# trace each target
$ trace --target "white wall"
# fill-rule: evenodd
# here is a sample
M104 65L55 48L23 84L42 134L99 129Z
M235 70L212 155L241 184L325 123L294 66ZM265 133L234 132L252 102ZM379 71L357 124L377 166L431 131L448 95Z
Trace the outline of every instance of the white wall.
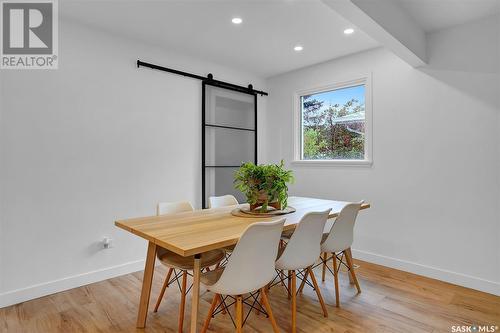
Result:
M269 92L267 126L268 143L265 157L270 161L276 161L282 158L289 162L293 159L293 113L292 96L295 91L334 83L339 79L371 72L373 76L373 167L318 167L289 164L296 174L296 183L291 189L292 194L347 200L365 199L372 204L372 208L361 213L357 224L354 248L356 257L493 293L500 294L500 185L499 123L500 113L499 46L498 42L499 20L497 16L482 21L428 35L429 66L422 70L414 69L386 50L378 49L361 53L271 78L268 82Z
M1 256L0 307L52 292L135 270L142 269L147 243L113 226L118 218L154 215L157 201L189 200L200 207L201 185L201 85L199 81L148 69L137 69L134 62L139 59L201 74L213 72L216 78L244 85L252 82L257 89L265 89L265 82L258 77L187 57L63 21L60 25L60 56L59 69L54 71L0 71L2 88L1 100L0 157L3 165L0 174L1 193L0 212L1 229L0 250ZM114 238L114 248L101 251L99 242L104 235ZM260 113L264 112L265 103L260 103Z
M3 267L3 248L1 245L3 242L3 213L2 215L3 207L1 201L3 194L4 189L2 177L0 177L0 294L2 289L3 283L4 272ZM3 95L3 74L0 78L0 135L1 138L1 132L3 120L3 104L4 100ZM0 175L3 174L3 156L2 149L3 151L2 145L0 140Z

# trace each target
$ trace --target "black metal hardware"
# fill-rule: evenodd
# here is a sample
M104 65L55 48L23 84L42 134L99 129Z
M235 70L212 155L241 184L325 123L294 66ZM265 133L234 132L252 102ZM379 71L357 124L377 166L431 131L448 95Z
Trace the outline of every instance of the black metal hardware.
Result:
M257 95L254 95L254 124L255 128L254 145L254 163L256 166L258 162L258 158L257 151L258 153L257 146L258 143L257 138L257 129L258 125L257 120Z
M137 60L137 67L147 67L153 69L164 71L175 74L201 80L206 80L206 77L201 76L194 74L182 71L169 68L144 62Z
M201 125L202 131L201 135L202 143L202 162L201 166L202 178L202 208L205 209L206 207L206 164L205 131L206 126L205 125L205 106L206 92L205 94L206 86L206 81L202 81L202 120Z
M257 131L254 129L245 128L229 126L219 125L211 124L207 124L204 126L211 127L221 128L237 130L252 131Z
M343 251L338 254L331 255L331 256L326 259L326 260L321 257L319 263L315 264L312 268L313 269L324 264L328 270L333 275L337 275L342 265L349 271L351 270L351 269L345 261L344 263L344 251ZM336 255L335 256L339 262L338 267L337 265L337 270L334 272L327 264L328 261L332 260L334 255Z
M213 79L213 74L209 73L206 77L178 70L157 65L137 60L137 67L145 67L149 68L163 71L175 74L192 78L204 81L209 81L211 85L217 86L251 94L257 94L265 96L268 96L268 93L263 91L255 90L249 86L250 87L245 87L230 83Z
M244 315L243 326L247 321L248 317L255 311L260 313L269 318L269 315L262 305L258 299L260 295L261 291L259 290L248 294L250 295L242 298L242 303L249 307L248 312ZM229 308L236 304L236 299L234 296L226 295L221 295L222 302L217 305L212 314L212 318L213 318L220 313L225 311L229 316L235 328L236 326L235 319L231 314Z

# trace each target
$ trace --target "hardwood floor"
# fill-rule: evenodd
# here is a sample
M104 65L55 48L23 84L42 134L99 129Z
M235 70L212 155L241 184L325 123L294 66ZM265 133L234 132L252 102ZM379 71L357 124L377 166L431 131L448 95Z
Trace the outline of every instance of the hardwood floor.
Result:
M320 286L329 314L328 318L324 318L315 293L310 287L306 286L302 295L297 296L297 331L305 333L326 332L451 332L451 325L487 325L500 326L500 297L495 296L408 273L364 262L355 261L362 266L356 271L363 293L357 294L354 286L350 285L346 273L340 275L340 308L335 307L335 295L332 276L327 273L327 279ZM139 330L135 328L142 276L142 272L134 273L52 295L9 307L0 310L0 332L177 332L179 292L175 284L166 289L165 298L156 314L152 311L167 271L159 265L155 273L146 330ZM283 286L277 286L270 290L269 297L273 311L280 329L284 332L290 331L290 301ZM252 313L244 327L244 332L273 332L269 321ZM229 315L218 314L211 322L209 332L234 332ZM213 297L212 293L201 290L199 329L201 328ZM190 305L188 301L183 332L189 332L189 321ZM321 280L321 267L314 272L319 283Z

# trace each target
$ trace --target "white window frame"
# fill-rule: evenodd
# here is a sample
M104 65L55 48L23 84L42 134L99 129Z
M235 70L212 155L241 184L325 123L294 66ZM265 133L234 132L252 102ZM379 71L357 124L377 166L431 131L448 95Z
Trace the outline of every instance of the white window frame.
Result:
M373 112L372 107L372 75L370 74L356 76L354 79L340 81L330 84L318 87L301 90L295 92L293 97L294 113L294 125L293 129L294 135L294 157L293 164L302 165L347 166L370 166L373 164L372 145L372 116ZM302 121L302 112L301 97L305 95L311 95L324 92L357 86L365 85L365 133L364 156L363 160L338 159L324 160L306 160L302 159L302 138L303 134Z

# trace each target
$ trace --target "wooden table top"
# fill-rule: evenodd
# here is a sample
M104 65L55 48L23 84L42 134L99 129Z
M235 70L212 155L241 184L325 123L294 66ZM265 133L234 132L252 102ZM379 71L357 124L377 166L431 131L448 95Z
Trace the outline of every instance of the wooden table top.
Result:
M233 206L156 216L129 219L116 221L115 225L155 244L183 256L193 255L235 244L248 225L261 221L270 221L286 217L285 230L293 228L306 213L313 211L323 211L331 207L330 219L336 217L347 202L300 197L289 197L288 204L296 209L294 213L270 218L256 217L239 217L231 215L231 211L239 206ZM369 209L370 204L364 203L360 209Z

